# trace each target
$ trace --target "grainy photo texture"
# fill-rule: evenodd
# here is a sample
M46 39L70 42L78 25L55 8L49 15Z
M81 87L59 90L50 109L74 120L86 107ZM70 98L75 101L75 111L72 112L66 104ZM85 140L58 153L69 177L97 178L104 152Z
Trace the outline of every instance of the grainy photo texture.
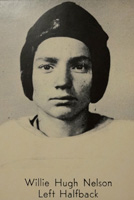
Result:
M1 97L0 106L1 110L0 145L0 172L1 178L0 187L2 191L0 195L1 199L60 199L107 199L111 200L116 199L120 199L125 200L134 198L133 185L134 178L133 174L134 164L133 153L134 155L134 125L133 121L134 117L134 94L132 89L134 85L133 50L133 36L134 30L133 19L134 15L132 9L134 5L133 1L116 1L108 2L104 0L100 1L80 0L69 1L57 0L55 1L47 0L45 1L1 1L0 4L1 45L0 49L1 61L0 75L1 79Z

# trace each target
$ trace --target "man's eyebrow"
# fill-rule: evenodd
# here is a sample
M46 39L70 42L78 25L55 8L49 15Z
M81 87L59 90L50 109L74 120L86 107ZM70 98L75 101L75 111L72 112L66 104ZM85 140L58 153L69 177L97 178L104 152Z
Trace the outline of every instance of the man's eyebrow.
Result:
M83 56L78 56L70 58L68 61L68 63L74 63L79 62L84 60L91 61L91 58L86 56L85 56L81 55ZM55 57L38 57L40 58L36 58L36 61L42 60L50 63L56 64L57 63L59 59L58 59Z
M73 57L69 59L69 63L72 62L76 62L85 60L90 61L91 61L91 58L86 56L82 56L84 55L81 56Z
M41 60L51 63L56 64L58 60L57 58L53 57L40 57L35 59L37 60L35 61Z

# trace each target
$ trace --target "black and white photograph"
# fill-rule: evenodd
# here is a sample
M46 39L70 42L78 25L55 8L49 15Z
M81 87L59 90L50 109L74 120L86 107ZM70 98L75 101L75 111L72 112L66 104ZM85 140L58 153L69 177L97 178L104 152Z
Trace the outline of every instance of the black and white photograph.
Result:
M67 1L63 0L15 1L0 1L0 82L0 109L1 113L0 124L0 200L18 200L24 199L28 200L51 199L59 200L68 199L78 200L82 199L119 200L134 199L133 185L134 179L134 91L134 31L133 12L134 4L133 0L114 0L110 1L104 0L77 0Z

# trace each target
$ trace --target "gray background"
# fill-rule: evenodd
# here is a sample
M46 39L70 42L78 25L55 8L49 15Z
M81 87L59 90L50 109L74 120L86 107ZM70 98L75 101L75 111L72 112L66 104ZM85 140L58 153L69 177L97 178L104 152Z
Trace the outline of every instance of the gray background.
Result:
M94 105L91 105L91 110L103 114L119 119L134 119L134 69L134 0L72 0L86 9L96 18L110 37L108 44L111 54L111 69L109 83L107 90L101 101ZM20 80L19 67L19 58L21 49L24 43L27 32L36 20L46 11L55 5L65 1L61 0L40 0L36 1L0 1L0 123L12 119L27 115L32 115L36 113L36 111L33 103L26 98L23 93Z

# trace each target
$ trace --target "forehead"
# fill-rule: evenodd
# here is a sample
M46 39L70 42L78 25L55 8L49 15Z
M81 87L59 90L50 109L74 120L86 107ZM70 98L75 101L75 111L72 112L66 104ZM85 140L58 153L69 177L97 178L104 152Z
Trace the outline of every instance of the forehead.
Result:
M38 58L50 57L63 58L83 56L91 57L90 56L89 48L82 42L78 40L72 38L64 37L53 37L55 38L50 38L44 41L39 45L35 55L35 59Z

